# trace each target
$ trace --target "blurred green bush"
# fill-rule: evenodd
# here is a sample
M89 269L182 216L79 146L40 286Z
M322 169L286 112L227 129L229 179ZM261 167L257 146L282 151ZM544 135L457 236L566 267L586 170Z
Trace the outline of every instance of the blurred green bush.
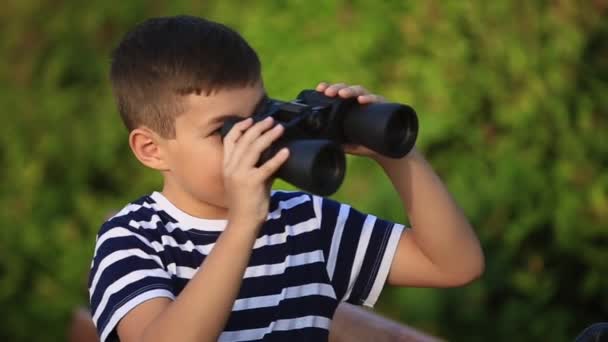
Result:
M261 54L266 85L272 97L287 99L323 80L362 84L394 101L412 104L422 119L419 147L432 162L470 218L482 240L487 259L486 275L474 284L460 289L385 289L378 310L401 321L454 341L569 341L588 324L608 318L608 172L608 88L608 1L585 1L362 1L153 1L103 2L10 0L0 8L0 102L2 109L0 164L0 306L4 314L0 327L1 341L62 341L72 308L87 304L86 281L95 235L105 215L130 200L159 187L159 177L139 166L128 150L126 135L113 105L106 76L110 50L130 27L147 17L185 13L207 17L226 23L240 31ZM405 220L398 198L378 167L369 161L350 158L347 182L335 197L391 220Z

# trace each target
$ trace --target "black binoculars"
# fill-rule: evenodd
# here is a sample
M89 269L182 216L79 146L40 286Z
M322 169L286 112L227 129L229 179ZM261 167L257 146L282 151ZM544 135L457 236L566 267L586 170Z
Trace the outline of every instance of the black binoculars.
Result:
M262 153L258 165L262 164L271 158L284 146L290 150L290 156L277 172L275 176L284 180L303 190L326 197L336 192L344 180L346 165L342 144L352 144L361 145L388 157L397 158L405 156L414 146L418 131L418 120L415 112L410 106L394 103L376 103L360 105L355 97L346 99L338 97L329 97L314 90L303 90L294 101L286 102L269 98L252 116L255 123L271 116L275 122L284 126L284 131L281 137ZM231 117L224 122L221 132L223 138L237 122L245 119L241 117Z

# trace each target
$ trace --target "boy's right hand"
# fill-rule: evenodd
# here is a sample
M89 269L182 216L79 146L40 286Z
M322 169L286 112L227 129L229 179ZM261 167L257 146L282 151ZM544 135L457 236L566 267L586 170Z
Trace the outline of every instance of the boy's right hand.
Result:
M228 220L233 223L237 221L250 224L253 222L257 228L266 220L269 208L270 189L272 181L271 177L287 159L289 155L287 148L283 148L274 156L258 168L256 165L262 152L268 148L283 132L283 126L279 124L274 125L274 120L270 117L254 124L251 118L236 123L223 140L224 146L223 175L226 198L229 211Z

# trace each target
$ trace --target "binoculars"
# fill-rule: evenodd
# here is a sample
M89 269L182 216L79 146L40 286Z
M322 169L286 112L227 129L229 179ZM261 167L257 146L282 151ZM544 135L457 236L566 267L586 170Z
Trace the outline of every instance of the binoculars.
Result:
M314 90L303 90L295 100L289 102L272 99L268 99L252 116L255 123L271 116L275 122L284 126L284 131L281 137L260 155L259 166L271 158L283 147L287 147L291 154L274 176L284 180L305 191L323 196L328 196L336 192L344 179L346 168L345 154L341 144L352 144L361 145L388 157L397 158L405 156L414 146L418 131L418 121L415 111L409 106L396 103L385 103L359 104L356 97L350 98L329 97ZM223 124L220 133L223 138L237 122L245 119L241 117L230 117Z

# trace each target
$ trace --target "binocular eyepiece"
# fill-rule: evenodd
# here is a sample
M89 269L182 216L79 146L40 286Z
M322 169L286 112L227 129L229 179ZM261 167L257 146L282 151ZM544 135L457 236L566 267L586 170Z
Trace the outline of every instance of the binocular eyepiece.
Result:
M285 146L290 150L290 156L277 172L276 176L306 191L326 197L336 192L344 180L346 165L342 144L352 144L361 145L388 157L397 158L405 156L414 146L418 131L418 120L415 112L410 106L394 103L376 103L360 105L355 98L328 97L314 90L303 90L294 101L287 102L273 99L269 99L252 117L255 123L270 116L285 128L281 137L262 153L258 165L263 164ZM237 122L245 119L241 117L231 117L224 122L221 132L223 138Z

